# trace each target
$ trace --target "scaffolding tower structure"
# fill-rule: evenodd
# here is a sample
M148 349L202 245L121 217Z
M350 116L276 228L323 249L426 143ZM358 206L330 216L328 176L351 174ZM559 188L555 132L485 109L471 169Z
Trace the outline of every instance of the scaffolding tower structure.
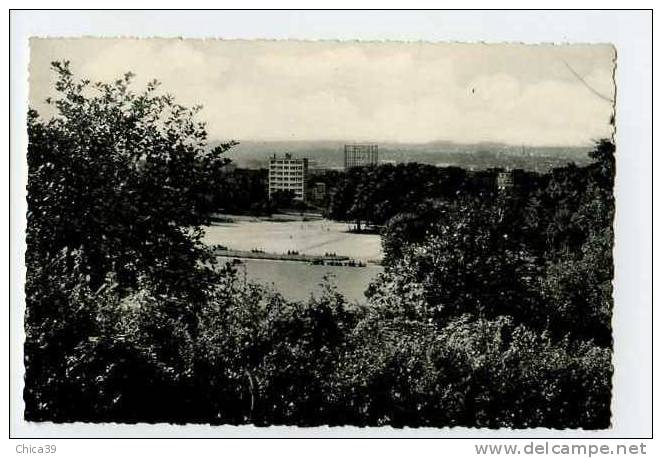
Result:
M378 144L346 144L344 147L344 165L345 169L349 169L353 167L374 166L378 164Z

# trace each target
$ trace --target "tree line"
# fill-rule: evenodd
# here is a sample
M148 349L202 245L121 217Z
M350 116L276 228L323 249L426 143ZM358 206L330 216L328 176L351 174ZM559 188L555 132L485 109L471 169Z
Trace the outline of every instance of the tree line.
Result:
M431 200L444 201L453 201L470 197L483 198L491 200L498 194L497 183L497 176L504 169L469 170L453 166L440 167L412 162L413 163L384 164L352 168L342 174L335 183L326 214L330 218L341 221L354 222L358 228L365 226L383 226L406 209L419 209ZM519 169L508 172L517 178L517 186L519 195L539 186L540 173Z

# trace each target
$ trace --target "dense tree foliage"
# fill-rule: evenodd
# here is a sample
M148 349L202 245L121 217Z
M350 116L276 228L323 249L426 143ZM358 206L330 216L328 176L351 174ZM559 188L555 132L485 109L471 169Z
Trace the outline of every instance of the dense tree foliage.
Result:
M109 85L74 80L67 63L58 63L56 117L43 121L32 111L28 122L29 146L28 220L25 410L27 420L70 421L141 421L322 425L353 425L596 428L609 427L611 392L611 344L614 145L606 140L597 144L588 166L569 165L544 175L523 174L513 189L496 192L477 174L413 164L350 170L341 180L330 207L330 216L363 224L382 225L385 271L371 286L363 303L350 303L327 281L310 301L291 302L273 290L250 283L233 264L217 265L200 242L201 226L224 199L230 203L233 186L221 155L232 143L210 151L203 125L194 121L195 111L182 107L152 84L139 95L130 91L130 75Z
M204 124L194 120L197 110L178 105L172 96L160 93L156 82L149 83L145 91L136 93L131 90L131 73L112 83L95 83L75 79L67 62L55 62L57 99L49 100L56 115L44 121L32 110L28 119L28 179L26 318L26 415L30 418L48 418L61 410L40 404L41 390L61 390L74 396L78 390L69 372L70 361L94 357L93 345L117 346L117 352L124 345L115 331L102 328L99 319L105 295L114 294L115 302L121 303L124 297L138 291L151 298L159 298L161 306L155 309L164 321L157 316L146 332L152 333L155 340L149 343L150 351L164 350L151 356L162 362L176 357L165 354L175 351L197 332L195 316L215 282L217 275L209 264L214 260L201 242L200 225L207 222L212 203L209 198L216 186L213 171L226 162L221 156L233 143L205 149L206 133ZM78 403L64 395L51 394L50 402L66 403L68 409L78 409Z
M215 212L227 214L247 214L257 216L271 215L280 211L302 211L311 209L307 202L296 200L294 191L276 191L269 197L268 186L268 169L236 169L228 170L224 165L213 172L216 186L210 195L212 206Z
M575 337L592 338L604 345L611 345L611 324L613 264L612 260L614 204L613 200L614 152L613 143L602 141L591 155L598 160L582 168L572 165L557 169L542 177L522 177L534 182L536 186L522 186L490 199L468 196L448 202L429 202L418 211L411 211L391 220L383 233L386 273L373 292L374 300L384 301L391 310L403 295L412 294L413 300L405 303L409 308L419 304L407 313L424 313L440 320L449 315L468 313L483 317L507 313L526 323L552 331L556 335L571 334Z
M217 171L219 186L215 189L214 198L214 206L216 211L225 213L234 214L248 213L256 215L269 214L273 209L269 202L268 189L268 171L264 169L253 170L249 169L241 169L227 170L225 166Z
M329 217L338 220L355 222L359 230L362 224L382 225L405 209L414 207L429 198L447 199L460 192L474 192L481 186L474 186L475 182L468 179L466 171L455 167L440 168L435 166L413 163L403 163L395 165L388 164L368 167L355 167L348 170L337 183L328 211Z
M208 198L215 186L211 173L223 161L219 155L233 144L227 144L208 151L205 147L206 135L204 124L194 120L197 109L189 109L176 103L171 95L157 93L158 84L152 81L144 92L137 94L130 90L131 73L111 84L75 80L66 62L53 64L58 76L56 87L60 97L51 101L57 115L43 122L33 110L28 119L30 179L28 185L28 261L41 255L48 259L64 248L79 249L84 259L80 267L91 276L92 285L99 285L107 272L114 271L121 285L134 286L140 275L157 270L165 288L186 279L170 277L167 273L193 270L203 251L199 243L199 233L190 230L206 222L211 204Z
M408 426L462 426L523 428L541 426L556 428L570 427L603 428L609 426L610 378L610 350L582 342L556 341L547 334L516 323L511 316L499 316L491 320L464 315L449 319L442 326L423 320L412 320L397 316L376 314L365 317L354 330L350 339L350 350L341 360L338 386L346 409L344 421L354 424Z

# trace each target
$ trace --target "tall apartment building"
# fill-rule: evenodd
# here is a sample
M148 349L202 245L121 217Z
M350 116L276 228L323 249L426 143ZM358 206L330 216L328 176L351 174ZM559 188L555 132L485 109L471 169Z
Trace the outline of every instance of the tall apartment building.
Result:
M308 158L292 158L292 154L285 154L283 158L279 158L275 155L270 159L269 166L268 189L269 198L271 198L273 193L277 191L293 191L295 200L305 200L307 186L308 168Z
M344 163L345 169L356 167L369 166L378 164L378 144L346 144L344 148Z

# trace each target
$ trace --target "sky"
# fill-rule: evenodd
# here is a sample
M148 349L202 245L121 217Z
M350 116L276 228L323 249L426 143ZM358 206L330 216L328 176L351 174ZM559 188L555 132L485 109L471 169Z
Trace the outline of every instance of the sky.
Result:
M91 38L55 39L31 38L30 84L30 105L45 116L52 115L44 100L53 94L54 75L49 62L68 59L75 74L93 81L111 81L129 71L135 73L135 91L142 89L148 80L157 79L162 83L161 89L174 95L180 104L204 106L199 118L207 122L210 140L267 141L319 140L418 143L445 141L460 143L496 142L516 145L563 146L584 146L613 133L609 121L613 110L615 51L611 45L548 45L399 42L158 39L113 39Z

